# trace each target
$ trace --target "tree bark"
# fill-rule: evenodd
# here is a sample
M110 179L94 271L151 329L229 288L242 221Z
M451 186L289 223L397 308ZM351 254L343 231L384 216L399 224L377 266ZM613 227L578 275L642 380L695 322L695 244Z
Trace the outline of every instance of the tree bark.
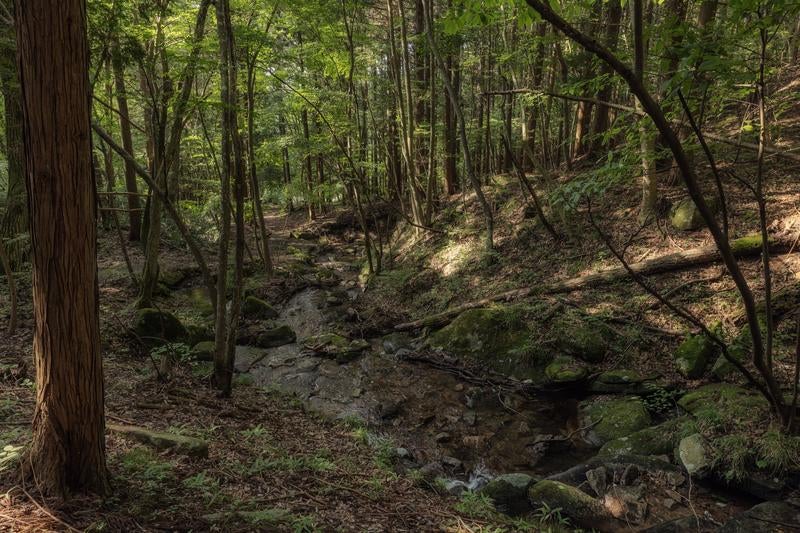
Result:
M30 204L31 235L33 247L33 300L36 325L33 344L37 388L32 439L24 465L25 473L36 480L37 488L45 493L64 496L68 493L89 491L104 495L109 488L105 456L104 390L98 314L98 285L96 261L95 189L92 160L85 0L16 0L17 37L22 99L25 172ZM47 68L40 67L45 57Z
M7 171L8 178L5 214L0 221L0 239L12 240L28 231L28 216L27 199L23 169L22 124L22 108L17 64L15 59L16 53L14 29L13 25L8 25L3 28L5 46L0 51L0 83L2 87L4 104ZM19 267L25 260L27 253L24 239L20 239L8 245L6 250L11 268Z
M118 47L115 47L112 62L120 126L122 145L126 152L133 155L134 153L127 94L124 76L124 68ZM141 207L135 170L131 162L125 160L125 178L126 190L131 194L127 194L127 204L129 212L129 224L128 237L131 242L140 241L141 221Z

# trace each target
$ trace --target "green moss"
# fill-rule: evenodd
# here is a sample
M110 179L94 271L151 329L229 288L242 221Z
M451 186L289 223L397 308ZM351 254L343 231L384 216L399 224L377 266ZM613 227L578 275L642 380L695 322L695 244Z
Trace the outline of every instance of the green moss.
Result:
M628 454L639 455L655 455L670 454L683 436L682 428L690 421L690 417L679 417L665 422L661 424L635 432L627 436L609 441L602 446L598 454L604 456L615 456Z
M196 311L203 316L210 316L214 314L214 309L209 298L207 289L204 287L193 287L188 294L189 305Z
M685 395L678 400L678 405L683 409L697 418L699 422L723 428L730 430L732 425L741 426L748 425L767 419L769 411L769 406L767 401L762 395L735 385L724 383L717 383L703 386Z
M580 365L577 361L570 357L562 356L557 358L545 368L545 374L549 381L555 384L564 384L580 382L586 378L588 374L588 369L584 366Z
M757 250L761 248L763 240L760 234L755 234L755 233L734 240L730 242L731 249L734 254Z
M171 313L150 308L147 308L138 310L134 330L135 334L146 344L150 346L160 345L166 342L174 342L186 339L188 335L187 331L181 322Z
M265 301L253 296L249 296L245 298L242 307L242 312L245 318L252 319L257 319L270 320L278 317L278 312L269 304Z
M621 438L643 429L651 424L651 418L642 400L635 397L627 397L618 399L596 402L587 406L584 410L585 425L590 427L585 434L586 440L595 445L600 446L612 440Z
M601 502L576 488L557 481L547 480L541 480L529 489L529 498L534 508L545 507L549 509L560 509L563 514L575 520L580 524L591 523L608 516Z
M685 377L689 379L697 379L703 376L716 350L713 341L705 335L689 335L681 344L675 353L675 360L678 371Z

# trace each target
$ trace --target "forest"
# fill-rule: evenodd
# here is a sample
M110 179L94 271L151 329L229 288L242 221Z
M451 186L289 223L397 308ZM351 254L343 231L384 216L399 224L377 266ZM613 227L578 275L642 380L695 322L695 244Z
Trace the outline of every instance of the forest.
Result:
M780 0L0 0L0 532L368 532L800 532L800 1Z

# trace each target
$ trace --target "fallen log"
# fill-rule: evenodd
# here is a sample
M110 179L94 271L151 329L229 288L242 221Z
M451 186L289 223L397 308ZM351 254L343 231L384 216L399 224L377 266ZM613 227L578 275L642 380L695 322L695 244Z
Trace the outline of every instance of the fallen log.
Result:
M571 292L580 289L612 283L630 277L625 268L620 265L606 268L587 274L561 281L535 287L531 286L516 289L497 294L475 301L467 303L421 319L396 325L394 330L401 331L413 330L425 327L438 327L448 323L456 316L469 309L484 307L498 302L519 300L534 295L545 295ZM715 245L710 245L668 254L628 265L636 273L647 275L675 271L707 264L722 260ZM761 252L761 237L757 234L752 234L734 240L730 243L733 254L736 258L757 257ZM770 253L780 253L788 251L794 240L783 235L770 237Z

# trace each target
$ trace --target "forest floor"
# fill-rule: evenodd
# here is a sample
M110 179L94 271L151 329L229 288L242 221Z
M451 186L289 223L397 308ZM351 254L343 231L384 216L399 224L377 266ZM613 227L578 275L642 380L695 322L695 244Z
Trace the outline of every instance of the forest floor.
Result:
M221 400L210 386L210 363L183 361L175 366L168 380L157 380L157 361L139 346L127 327L135 318L134 291L111 232L100 238L101 321L106 387L107 423L133 425L202 439L208 443L208 457L197 458L151 449L110 432L107 440L108 466L112 476L113 494L105 499L76 496L64 503L41 499L34 485L22 485L0 455L0 531L28 532L67 531L468 531L493 524L513 528L513 521L493 512L470 518L454 497L432 490L428 482L395 473L392 442L375 438L357 419L332 420L307 409L297 398L254 384L251 378L236 376L234 398ZM28 440L35 392L31 354L33 322L29 283L21 275L19 328L13 336L0 336L0 389L0 444L20 445ZM276 237L276 263L281 266L287 247L283 242L302 220L301 216L284 217L276 215L269 218ZM162 271L179 272L191 259L185 251L172 248L162 256ZM277 300L294 292L296 279L281 268L271 287ZM187 302L164 295L158 302L184 317L197 314ZM141 265L141 254L133 247L130 252L136 266ZM186 284L197 285L196 271L190 269Z

